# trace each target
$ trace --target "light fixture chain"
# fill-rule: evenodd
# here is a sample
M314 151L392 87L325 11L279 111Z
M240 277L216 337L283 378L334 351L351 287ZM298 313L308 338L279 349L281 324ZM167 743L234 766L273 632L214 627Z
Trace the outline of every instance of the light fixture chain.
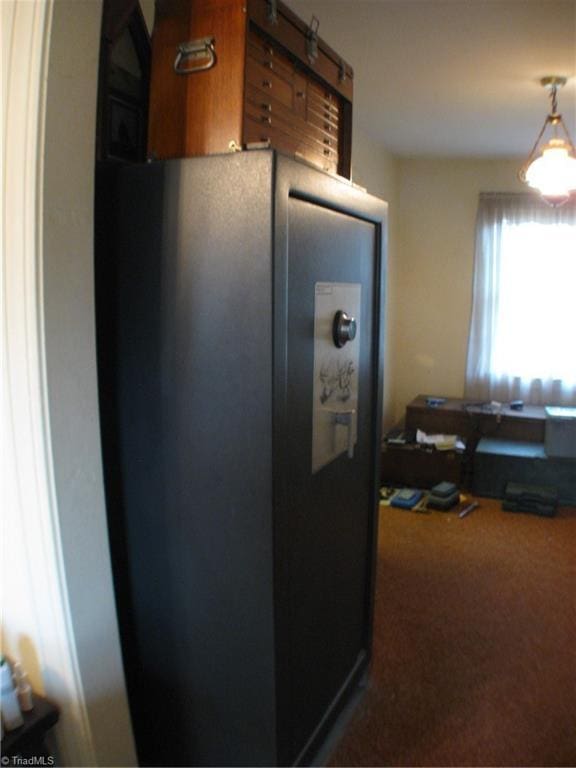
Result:
M553 116L557 115L557 86L558 85L554 84L551 89L552 112Z
M534 159L537 153L537 149L541 139L550 120L547 118L544 123L528 157L526 161L520 171L520 177L522 181L526 181L525 176L526 171Z

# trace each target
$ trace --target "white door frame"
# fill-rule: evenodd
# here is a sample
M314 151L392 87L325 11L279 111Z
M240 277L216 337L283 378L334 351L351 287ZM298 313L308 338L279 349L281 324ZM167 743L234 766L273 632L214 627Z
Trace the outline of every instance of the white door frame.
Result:
M62 715L55 732L63 765L136 765L136 760L123 675L108 544L99 430L94 315L93 257L93 208L95 123L101 0L5 0L0 4L2 17L3 305L2 317L4 526L2 651L23 661L35 687L57 701Z

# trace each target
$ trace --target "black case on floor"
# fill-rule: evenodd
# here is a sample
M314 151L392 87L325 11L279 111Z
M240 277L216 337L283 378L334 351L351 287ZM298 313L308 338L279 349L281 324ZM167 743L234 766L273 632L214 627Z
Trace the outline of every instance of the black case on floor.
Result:
M555 515L558 504L558 494L556 489L551 487L530 485L515 483L507 483L505 490L504 500L502 506L504 510L516 512L526 512L546 516L551 516Z

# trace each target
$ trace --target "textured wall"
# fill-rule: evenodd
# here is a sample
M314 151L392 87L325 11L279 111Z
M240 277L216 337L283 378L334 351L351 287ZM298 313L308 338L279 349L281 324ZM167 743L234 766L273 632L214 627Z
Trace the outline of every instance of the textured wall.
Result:
M471 309L475 222L479 192L493 191L526 191L516 176L521 160L450 159L402 159L398 161L397 218L398 254L393 290L399 299L395 302L391 330L393 349L394 408L397 420L402 416L407 403L417 394L433 394L459 397L463 396L468 333Z

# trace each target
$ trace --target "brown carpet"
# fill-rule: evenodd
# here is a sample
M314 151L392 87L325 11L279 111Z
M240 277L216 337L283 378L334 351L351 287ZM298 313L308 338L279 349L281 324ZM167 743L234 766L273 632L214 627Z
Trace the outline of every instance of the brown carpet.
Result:
M563 508L555 519L503 512L498 501L481 500L481 507L461 520L455 513L420 513L381 508L373 661L370 684L350 724L327 764L336 766L576 766L576 509Z

